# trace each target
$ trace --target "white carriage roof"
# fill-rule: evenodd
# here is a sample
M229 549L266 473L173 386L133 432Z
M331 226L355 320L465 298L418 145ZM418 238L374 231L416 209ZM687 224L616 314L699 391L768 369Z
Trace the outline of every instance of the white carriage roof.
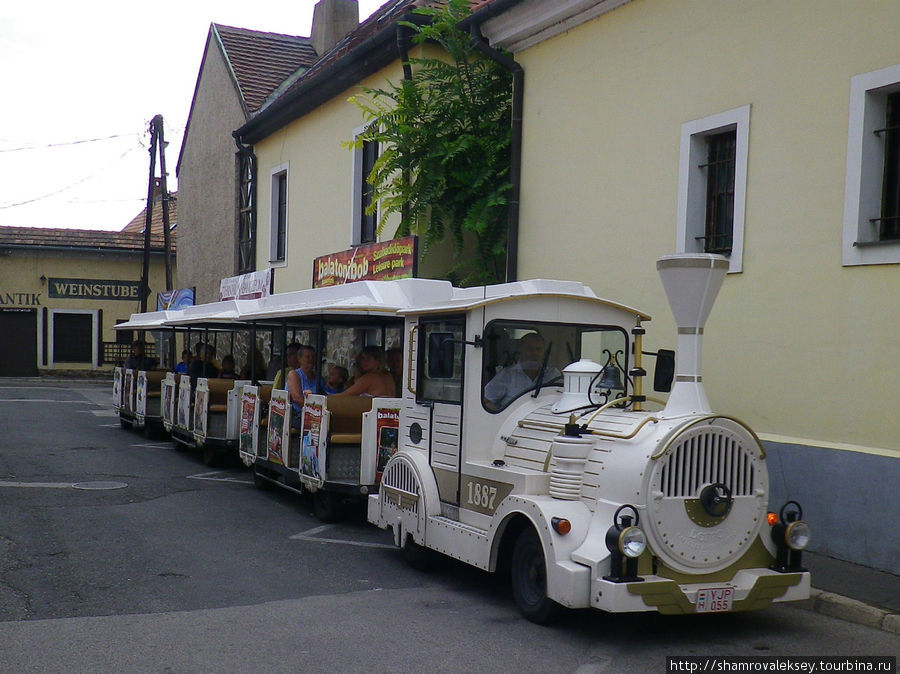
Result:
M240 319L247 321L299 316L347 314L372 315L396 315L401 310L452 299L454 288L448 281L410 278L390 281L362 281L342 285L281 293L258 299L245 301L255 303L251 306L241 307Z
M600 304L639 317L643 321L652 320L649 315L632 307L598 297L589 286L579 282L542 279L535 279L480 287L464 288L454 288L453 298L446 302L440 302L429 305L420 305L398 311L402 315L465 311L496 303L510 301L519 301L537 298L549 298L572 299Z
M232 323L240 320L242 304L250 303L254 300L228 300L186 307L178 312L171 312L178 314L165 323L169 326L187 326L215 323Z
M158 311L132 314L129 320L114 326L114 330L148 330L159 329L169 324L169 321L173 320L181 314L183 310L171 310L169 311Z

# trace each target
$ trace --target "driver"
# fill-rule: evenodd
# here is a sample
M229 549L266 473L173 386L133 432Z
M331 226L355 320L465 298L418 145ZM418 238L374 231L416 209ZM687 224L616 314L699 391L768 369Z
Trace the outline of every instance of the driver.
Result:
M546 347L544 337L535 331L526 334L520 338L517 352L518 356L517 362L501 370L485 385L483 393L485 405L490 410L502 409L518 396L534 387L541 372L546 354ZM542 383L548 383L562 376L556 367L548 367L543 375Z

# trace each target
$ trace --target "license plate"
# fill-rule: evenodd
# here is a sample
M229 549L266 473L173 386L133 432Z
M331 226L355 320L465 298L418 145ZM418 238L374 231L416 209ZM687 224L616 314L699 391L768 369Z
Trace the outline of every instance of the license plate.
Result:
M696 613L707 612L726 612L732 610L732 604L734 593L734 587L725 587L723 588L705 588L698 591L695 607Z

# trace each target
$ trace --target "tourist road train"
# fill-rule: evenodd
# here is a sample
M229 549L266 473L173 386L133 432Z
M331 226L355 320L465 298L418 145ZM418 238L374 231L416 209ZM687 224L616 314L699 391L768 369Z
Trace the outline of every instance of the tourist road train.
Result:
M114 403L124 426L168 433L179 447L200 449L211 464L230 452L242 459L261 486L275 485L312 496L316 514L324 520L337 520L347 499L365 499L369 522L389 532L409 563L421 567L437 552L487 571L508 574L518 608L529 621L547 623L565 608L594 608L610 612L656 611L671 614L743 611L810 597L810 576L801 563L811 533L798 502L770 504L766 452L757 435L741 420L713 409L705 394L700 367L703 329L729 267L725 257L705 254L678 254L659 258L657 267L677 325L677 351L644 352L646 313L599 297L581 282L537 280L464 289L437 280L370 281L197 306L178 311L137 314L119 328L201 336L245 334L253 346L264 336L276 353L293 340L314 346L320 372L329 363L352 364L353 355L365 344L403 349L398 393L390 398L308 394L298 415L288 395L260 372L235 381L117 368L114 377ZM644 366L654 359L653 392Z

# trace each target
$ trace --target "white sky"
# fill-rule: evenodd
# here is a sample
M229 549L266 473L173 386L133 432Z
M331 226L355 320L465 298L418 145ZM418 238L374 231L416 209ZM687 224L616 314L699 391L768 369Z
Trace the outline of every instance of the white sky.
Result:
M145 206L149 174L149 121L157 114L163 114L169 190L177 189L175 167L210 22L278 33L309 36L314 0L157 0L145 3L117 0L14 0L0 5L0 225L36 226L120 230ZM359 0L361 21L386 0ZM103 138L97 142L70 143Z

